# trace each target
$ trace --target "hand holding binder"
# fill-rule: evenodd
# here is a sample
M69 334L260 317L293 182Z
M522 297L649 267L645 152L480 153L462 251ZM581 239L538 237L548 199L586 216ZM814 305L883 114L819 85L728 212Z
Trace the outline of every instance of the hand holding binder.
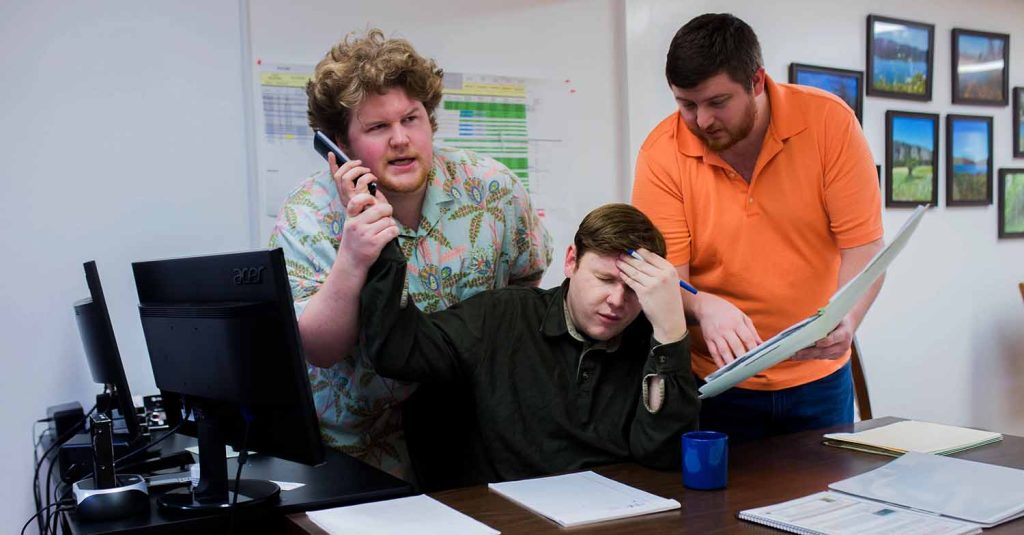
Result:
M706 384L699 388L701 399L713 397L755 374L788 358L801 349L812 345L832 331L844 318L872 284L877 280L906 245L919 223L927 207L923 205L916 209L891 242L878 253L859 274L836 292L825 307L803 320L784 330L764 343L706 377Z

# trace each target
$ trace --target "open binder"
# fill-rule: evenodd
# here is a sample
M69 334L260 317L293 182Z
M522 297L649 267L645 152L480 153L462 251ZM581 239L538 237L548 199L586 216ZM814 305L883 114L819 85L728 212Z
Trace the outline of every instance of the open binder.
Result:
M807 318L793 325L705 378L706 384L699 388L701 399L713 397L760 372L790 357L798 351L813 344L830 333L835 328L869 288L884 272L895 258L903 249L916 229L927 207L923 205L917 207L891 242L872 258L863 270L835 293L826 306Z

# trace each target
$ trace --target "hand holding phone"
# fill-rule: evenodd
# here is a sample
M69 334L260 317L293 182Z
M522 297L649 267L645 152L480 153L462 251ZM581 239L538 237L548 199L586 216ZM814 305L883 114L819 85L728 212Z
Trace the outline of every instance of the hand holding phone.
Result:
M338 166L347 163L350 159L343 151L322 132L317 130L314 135L313 144L314 148L325 160L329 162L328 154L333 153L335 156L335 160ZM376 182L371 182L366 186L370 195L376 197ZM359 176L355 178L354 183L358 180Z

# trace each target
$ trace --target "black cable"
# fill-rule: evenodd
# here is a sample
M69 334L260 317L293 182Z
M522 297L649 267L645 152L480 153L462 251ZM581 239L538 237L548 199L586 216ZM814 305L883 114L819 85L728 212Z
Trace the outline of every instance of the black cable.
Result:
M58 504L52 504L52 505L45 507L39 509L33 516L29 518L23 526L20 533L24 535L25 531L30 524L45 511L51 507L52 507ZM40 521L40 527L42 524ZM43 533L42 531L39 533Z
M50 507L51 501L51 497L50 488L51 480L54 468L57 464L56 459L49 464L45 481L46 505ZM44 525L48 528L50 524L49 514ZM54 501L54 503L59 504L59 502Z
M154 446L177 432L183 424L187 421L188 415L187 413L186 416L177 424L166 432L159 438L148 443L127 454L126 454L115 460L113 464L115 468L124 461L129 459Z
M38 449L45 435L52 432L50 428L45 429L42 433L36 434L36 425L40 423L52 421L52 418L42 418L33 423L32 431L33 441L33 463L34 465L39 463ZM42 506L42 499L40 495L38 485L36 484L33 489L35 504L38 511ZM42 525L40 520L40 530Z
M33 422L32 435L34 439L34 447L38 448L42 440L43 436L53 431L52 429L48 428L43 430L43 432L38 434L36 432L36 425L43 423L47 423L53 421L53 417L36 420L37 421Z
M235 515L237 507L237 502L239 493L240 479L243 467L247 461L248 454L247 445L251 422L253 418L243 406L241 410L245 424L243 432L243 438L237 462L237 467L234 486L234 493L231 504L229 508L229 524L228 535L233 533L235 521Z
M67 507L61 508L58 503L53 505L59 505L51 511L47 516L48 525L50 523L52 518L51 531L49 532L53 535L57 535L57 529L59 517L60 513L70 511L74 509L73 507Z
M33 464L35 465L39 463L38 449L45 435L52 432L50 428L45 429L42 433L36 434L36 425L40 423L49 422L53 420L52 416L34 421L32 428L32 435L34 439L33 446ZM35 484L33 490L35 504L38 511L42 506L42 498L39 491L38 484ZM42 529L42 521L40 518L39 528Z
M96 405L94 405L89 412L84 415L81 420L62 435L56 439L52 445L45 451L41 458L37 460L34 472L33 487L33 492L38 498L37 505L37 509L41 511L41 497L39 497L39 472L42 464L54 450L65 443L76 434L79 428L83 427L88 419L96 409ZM40 516L38 523L41 534L43 531L44 519Z
M47 514L47 518L46 522L47 528L47 533L50 533L52 535L56 535L56 527L57 523L54 521L61 510L59 505Z
M53 502L59 505L65 501L70 496L73 491L73 482L61 478L54 487L53 498ZM68 473L77 468L78 464L73 462L68 468ZM65 486L63 493L61 493L61 483ZM61 496L58 496L59 492Z

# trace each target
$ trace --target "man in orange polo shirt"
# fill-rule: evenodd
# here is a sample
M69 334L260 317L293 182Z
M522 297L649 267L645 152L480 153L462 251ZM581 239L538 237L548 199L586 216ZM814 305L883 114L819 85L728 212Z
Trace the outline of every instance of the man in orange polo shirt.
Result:
M682 293L686 310L696 324L693 328L693 369L700 379L825 305L835 290L856 275L883 245L879 188L872 156L854 114L839 98L814 88L776 83L766 75L756 34L744 21L727 14L706 14L689 21L674 36L667 57L666 75L679 109L651 131L638 156L632 202L650 217L667 239L668 257L681 275L701 291L697 295ZM807 349L702 404L701 428L726 431L736 442L853 421L852 383L848 361L852 338L882 284L880 279L832 333Z

